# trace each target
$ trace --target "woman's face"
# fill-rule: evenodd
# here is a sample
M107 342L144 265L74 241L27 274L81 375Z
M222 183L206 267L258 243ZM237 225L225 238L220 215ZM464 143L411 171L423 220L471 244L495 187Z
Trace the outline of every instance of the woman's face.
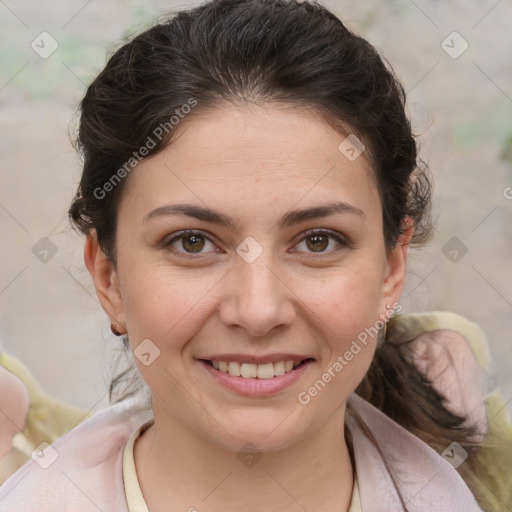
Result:
M117 270L111 267L91 236L87 239L85 256L105 311L127 331L140 373L151 389L156 420L177 422L223 447L236 450L249 441L260 449L279 449L314 433L334 418L342 421L345 401L364 377L374 353L377 338L367 333L400 297L407 249L399 247L387 255L384 244L380 198L365 153L358 157L345 140L320 117L295 108L225 106L185 121L171 144L159 154L140 163L131 173L118 211ZM309 361L283 375L267 378L230 376L205 361L224 360L231 371L267 377L285 370L279 361ZM253 361L265 363L261 366L237 365Z

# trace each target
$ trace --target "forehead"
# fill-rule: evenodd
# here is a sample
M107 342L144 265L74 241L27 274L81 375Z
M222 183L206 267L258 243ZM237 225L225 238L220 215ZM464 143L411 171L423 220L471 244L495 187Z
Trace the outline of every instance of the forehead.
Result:
M318 113L295 106L252 106L238 107L227 104L217 108L196 113L178 126L170 144L158 154L141 162L130 174L124 195L130 204L130 211L143 216L151 209L174 200L186 197L197 202L226 201L244 210L254 205L284 202L288 208L299 202L352 199L362 209L372 208L378 198L373 172L365 151L357 158L352 158L355 152L346 153L346 148L352 139L332 128Z

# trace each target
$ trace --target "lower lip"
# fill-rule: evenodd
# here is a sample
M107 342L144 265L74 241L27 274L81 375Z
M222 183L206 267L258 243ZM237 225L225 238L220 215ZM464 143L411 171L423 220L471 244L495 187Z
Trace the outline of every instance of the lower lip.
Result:
M285 374L268 379L246 378L231 375L215 369L210 364L203 360L198 360L202 365L216 380L219 383L225 387L241 395L251 397L267 397L278 393L291 386L298 381L305 372L314 361L310 360L300 364L297 368Z

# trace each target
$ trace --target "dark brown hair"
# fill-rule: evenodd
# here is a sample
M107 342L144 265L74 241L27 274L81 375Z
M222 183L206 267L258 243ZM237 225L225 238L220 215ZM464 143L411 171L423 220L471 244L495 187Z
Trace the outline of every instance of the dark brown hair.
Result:
M116 215L122 191L142 148L148 146L148 136L153 140L146 158L156 154L172 141L173 131L170 118L178 116L181 122L222 102L295 105L297 109L313 109L343 134L354 133L368 148L365 153L372 163L382 202L384 238L388 250L395 246L409 219L416 224L412 244L426 243L431 233L430 194L432 193L427 167L418 159L415 137L405 113L406 94L389 65L372 45L343 26L338 18L316 2L299 2L294 0L214 0L192 10L182 12L155 25L115 51L105 67L88 88L80 106L81 113L77 146L84 159L83 175L69 212L72 223L85 235L95 229L101 248L115 265ZM439 451L455 440L469 449L468 438L475 432L462 426L464 419L450 413L443 405L444 399L394 345L385 343L378 349L369 370L356 392ZM458 469L476 496L476 486L471 475L473 456ZM193 110L181 121L184 106L196 102ZM127 383L125 372L113 384Z

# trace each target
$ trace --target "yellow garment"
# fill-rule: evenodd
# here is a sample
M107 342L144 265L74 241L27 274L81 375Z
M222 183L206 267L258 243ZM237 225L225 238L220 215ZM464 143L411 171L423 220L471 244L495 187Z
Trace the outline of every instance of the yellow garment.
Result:
M6 480L9 476L31 458L32 451L43 442L50 444L68 432L86 418L90 416L89 411L67 405L53 398L43 391L38 383L24 365L15 358L4 353L0 353L0 364L20 379L27 388L30 399L30 406L24 430L15 435L13 439L13 447L10 453L0 459L0 484Z
M123 479L126 498L129 512L149 512L148 508L140 488L135 466L133 453L134 445L137 439L154 421L151 420L132 432L128 441L125 446L123 454ZM354 478L354 483L351 502L348 512L361 512L359 492L356 478Z
M512 425L507 410L506 404L498 388L490 390L485 400L488 422L489 433L477 457L480 463L481 471L477 476L481 484L479 487L482 494L492 506L491 510L498 512L509 510L512 505ZM413 339L425 332L440 329L450 329L460 333L466 338L474 353L478 363L484 372L490 377L491 356L485 334L479 325L455 313L434 311L434 312L399 315L392 319L389 324L390 336L394 336L398 339Z

